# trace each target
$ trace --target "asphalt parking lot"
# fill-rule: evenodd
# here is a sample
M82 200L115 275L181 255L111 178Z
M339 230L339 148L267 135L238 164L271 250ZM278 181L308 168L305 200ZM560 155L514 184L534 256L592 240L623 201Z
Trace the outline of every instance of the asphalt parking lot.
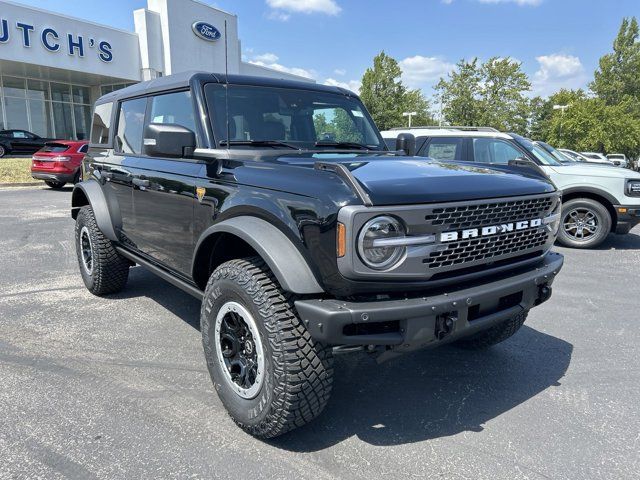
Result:
M555 284L553 300L533 311L523 329L512 339L484 353L466 352L451 347L420 352L379 365L363 353L338 357L333 397L323 415L311 425L268 443L253 439L233 425L214 392L205 367L198 328L199 302L140 268L133 268L126 291L108 298L96 298L86 291L77 270L73 237L73 222L69 215L70 189L58 192L42 188L0 189L0 478L207 478L350 479L397 478L604 479L637 478L640 467L640 294L640 227L625 237L613 236L597 251L559 250L566 255L565 268Z

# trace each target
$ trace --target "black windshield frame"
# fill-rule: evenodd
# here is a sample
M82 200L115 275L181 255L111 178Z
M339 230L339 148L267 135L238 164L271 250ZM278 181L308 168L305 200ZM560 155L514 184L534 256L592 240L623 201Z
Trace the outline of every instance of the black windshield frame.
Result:
M361 152L365 150L378 151L388 151L385 143L370 115L358 97L339 92L330 92L311 89L271 86L207 83L204 87L204 95L215 148L234 149L245 149L258 148L251 145L251 140L282 142L297 146L300 150L321 151L351 150ZM315 112L324 108L338 108L344 111L345 118L353 123L348 124L349 132L361 136L362 144L367 148L340 148L329 145L318 145L318 134L313 123ZM241 117L243 121L250 115L258 122L265 123L265 118L269 116L269 122L274 123L272 117L283 115L282 124L289 123L286 127L283 138L281 129L276 136L270 136L263 130L263 136L251 135L244 142L243 133L238 133L237 118L230 127L231 141L227 140L227 110L230 117ZM225 93L228 87L230 94L228 100Z

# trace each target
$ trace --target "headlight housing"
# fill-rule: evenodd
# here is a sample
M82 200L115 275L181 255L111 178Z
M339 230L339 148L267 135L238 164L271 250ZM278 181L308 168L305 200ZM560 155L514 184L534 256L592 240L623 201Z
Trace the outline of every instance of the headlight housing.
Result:
M395 245L390 240L404 237L406 232L405 228L401 221L391 216L384 215L369 220L362 228L358 236L357 246L359 255L364 264L373 269L378 270L387 270L392 268L398 264L404 257L406 253L406 247Z
M629 179L626 184L625 193L627 196L636 197L640 197L640 179L635 179L633 180Z

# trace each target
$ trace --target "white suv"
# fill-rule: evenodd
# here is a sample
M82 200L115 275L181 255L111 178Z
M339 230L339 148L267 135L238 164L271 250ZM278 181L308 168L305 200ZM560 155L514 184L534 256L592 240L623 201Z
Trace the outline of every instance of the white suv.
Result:
M533 168L540 174L545 173L563 193L562 223L557 241L566 246L580 248L592 248L602 243L610 232L624 234L640 222L640 173L604 165L577 163L563 165L548 152L519 135L502 133L490 128L474 127L444 127L436 128L395 129L381 133L388 145L401 133L409 133L416 136L416 154L442 161L474 162L488 167L512 171L517 170L525 174ZM522 165L530 165L528 169Z

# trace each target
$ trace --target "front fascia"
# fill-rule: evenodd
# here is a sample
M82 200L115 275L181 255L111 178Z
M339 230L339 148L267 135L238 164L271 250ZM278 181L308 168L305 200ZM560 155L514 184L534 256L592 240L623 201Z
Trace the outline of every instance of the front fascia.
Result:
M460 264L430 269L423 260L429 258L432 253L444 250L454 242L443 242L440 235L445 232L452 230L448 225L429 225L425 218L430 213L439 209L473 206L486 207L495 204L542 199L549 199L551 206L541 217L545 217L558 212L560 194L556 192L550 194L494 199L480 201L408 206L378 207L348 206L341 209L338 215L338 221L346 226L346 254L337 260L339 272L346 278L353 280L383 280L428 281L437 274L455 272L455 270L486 265L492 262L500 262L525 255L536 253L541 257L551 248L555 240L555 235L545 229L545 223L537 227L523 229L522 233L534 233L542 240L530 248L494 255L488 259L464 262ZM388 215L400 219L406 227L407 237L415 237L435 235L436 241L432 243L408 246L403 260L389 270L379 271L371 269L360 259L357 246L358 234L366 222L379 215ZM537 219L537 216L524 215L507 221L514 222ZM478 226L482 227L505 223L500 221L494 223L489 221ZM520 232L515 231L509 234L516 237Z

